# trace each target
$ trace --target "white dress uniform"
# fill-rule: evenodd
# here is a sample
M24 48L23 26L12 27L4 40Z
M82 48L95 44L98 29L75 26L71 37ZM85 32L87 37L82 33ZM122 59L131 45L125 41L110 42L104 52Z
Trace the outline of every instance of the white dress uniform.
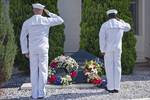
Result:
M64 22L62 18L52 13L48 12L49 17L45 17L40 15L34 15L30 18L26 20L23 24L20 38L22 53L22 54L26 54L29 53L30 57L30 68L32 89L32 96L33 98L44 97L46 94L45 86L47 82L48 72L48 58L49 40L49 28L52 26L58 25L63 23ZM44 6L40 4L33 4L33 8L37 8L41 9L45 7ZM27 36L28 34L28 38L27 40Z
M110 90L118 90L120 89L121 73L121 61L122 45L122 41L123 33L129 31L131 29L130 25L122 20L120 20L120 21L114 18L110 19L103 24L102 25L99 34L99 38L100 50L105 53L104 58L105 64L105 68L107 80L107 89ZM108 12L106 13L108 14L114 12L112 11ZM116 11L115 13L117 13Z

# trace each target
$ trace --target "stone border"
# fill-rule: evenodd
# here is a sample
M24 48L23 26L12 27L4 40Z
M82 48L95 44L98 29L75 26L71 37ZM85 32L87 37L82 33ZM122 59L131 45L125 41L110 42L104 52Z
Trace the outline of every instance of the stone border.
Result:
M75 88L86 89L95 88L99 88L95 86L97 85L89 84L72 84L70 85L65 86L59 85L46 85L46 88L49 89L66 89ZM25 83L19 88L22 89L31 89L32 85L31 87L31 83Z

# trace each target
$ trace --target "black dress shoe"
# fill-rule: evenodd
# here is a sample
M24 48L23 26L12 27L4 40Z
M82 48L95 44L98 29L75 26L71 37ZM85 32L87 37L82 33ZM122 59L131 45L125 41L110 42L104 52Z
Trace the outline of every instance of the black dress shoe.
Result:
M114 90L114 93L119 93L119 90Z
M106 90L110 93L114 93L114 90Z
M44 97L38 97L38 99L44 99Z
M30 99L34 99L33 100L38 98L32 98L34 97L30 96Z
M32 95L31 97L30 95L30 99L33 99Z
M114 90L108 90L107 86L106 88L105 86L105 90L109 92L110 93L114 93Z

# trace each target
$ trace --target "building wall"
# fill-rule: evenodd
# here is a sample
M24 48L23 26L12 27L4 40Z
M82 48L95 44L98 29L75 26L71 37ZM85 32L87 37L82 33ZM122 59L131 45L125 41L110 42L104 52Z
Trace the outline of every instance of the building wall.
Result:
M139 20L138 24L139 22L138 29L139 35L136 36L137 40L136 48L137 54L137 62L144 62L147 60L145 59L146 57L150 58L150 23L149 16L150 18L150 13L149 9L150 9L149 3L150 5L150 0L138 0L139 2L139 6L138 8L139 12L138 16L139 16L138 22Z
M150 0L145 0L145 57L146 57L150 58L150 10L149 12L150 8Z
M138 22L138 33L139 31L138 35L136 35L137 42L136 45L137 58L137 62L145 62L145 51L144 53L145 49L145 46L144 48L145 40L144 42L145 38L145 17L144 19L145 13L145 4L144 0L138 0L138 20L137 18Z
M81 0L58 0L58 7L60 15L63 17L65 26L65 36L64 51L66 54L70 54L69 53L78 51L79 47L80 35L80 29L81 13Z

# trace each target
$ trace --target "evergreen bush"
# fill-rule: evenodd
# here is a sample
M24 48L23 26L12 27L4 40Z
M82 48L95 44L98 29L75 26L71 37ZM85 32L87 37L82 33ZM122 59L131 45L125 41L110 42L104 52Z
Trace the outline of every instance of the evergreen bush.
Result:
M11 77L12 71L13 66L16 53L16 44L14 35L13 26L10 20L9 15L9 6L8 2L4 1L5 0L0 0L0 83L7 80Z
M19 37L20 37L21 28L24 21L29 18L33 15L32 10L32 4L37 2L42 4L46 6L46 10L47 9L51 12L58 14L57 4L57 0L11 0L10 3L10 14L12 21L14 25L15 35L17 41L18 49L18 50L16 58L16 63L21 69L26 70L28 65L28 63L27 59L24 58L21 53ZM64 25L58 25L60 26L52 27L50 29L49 42L50 46L49 51L49 56L50 60L63 53L64 41Z
M133 23L131 13L129 9L130 3L132 1L128 0L82 0L82 20L81 25L80 48L85 50L97 56L99 56L100 52L99 45L99 36L98 36L101 25L107 20L106 11L113 8L113 9L117 9L119 13L118 12L119 18L120 18L131 24L132 27L133 25ZM136 39L135 39L133 30L132 30L129 32L124 34L123 40L123 44L122 49L123 50L122 57L122 64L123 74L127 74L132 73L133 69L136 59L136 53L135 49Z

